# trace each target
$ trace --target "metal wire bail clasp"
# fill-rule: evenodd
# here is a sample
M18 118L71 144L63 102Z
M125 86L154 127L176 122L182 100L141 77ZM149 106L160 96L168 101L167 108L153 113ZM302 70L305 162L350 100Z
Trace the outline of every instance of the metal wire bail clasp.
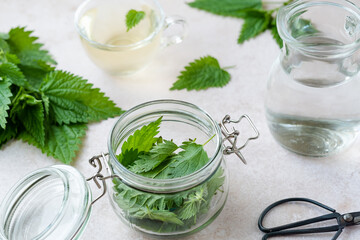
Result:
M91 177L86 179L86 181L94 181L98 189L103 189L101 195L94 199L91 204L93 204L105 195L107 191L107 187L106 182L107 179L116 178L121 179L119 176L115 175L105 176L101 173L103 169L103 164L101 160L101 158L103 159L105 166L105 167L108 171L109 168L106 161L106 156L110 154L107 153L102 153L101 155L95 156L90 159L89 160L89 164L95 168L97 168L97 172Z
M236 154L244 164L248 164L247 163L244 157L240 151L241 150L246 147L249 141L254 140L258 138L260 134L256 127L248 115L243 115L237 120L231 120L231 117L227 114L223 119L221 123L219 123L220 128L223 135L224 136L223 143L226 141L230 143L227 147L224 143L225 148L223 151L224 156L225 155ZM235 123L240 123L243 119L247 120L254 131L255 135L246 139L246 140L242 145L238 147L237 144L238 137L240 134L240 132L234 128L232 132L231 132L227 129L226 124Z

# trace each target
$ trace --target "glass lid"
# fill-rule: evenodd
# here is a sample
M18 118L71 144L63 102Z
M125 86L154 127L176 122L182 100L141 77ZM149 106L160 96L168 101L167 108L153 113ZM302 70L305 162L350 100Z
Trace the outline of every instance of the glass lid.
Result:
M84 177L74 168L70 166L60 165L56 165L46 168L40 169L31 173L18 182L10 191L6 196L0 206L0 239L9 240L41 240L78 239L86 225L90 215L92 198L90 189Z

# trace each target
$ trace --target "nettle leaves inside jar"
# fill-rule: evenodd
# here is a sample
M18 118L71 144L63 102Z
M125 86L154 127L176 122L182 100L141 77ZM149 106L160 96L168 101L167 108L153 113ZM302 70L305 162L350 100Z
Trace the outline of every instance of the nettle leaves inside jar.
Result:
M128 217L131 222L142 228L156 232L164 233L189 229L196 224L203 214L209 210L211 201L224 183L224 170L220 167L214 175L207 181L191 189L171 194L155 194L144 192L133 188L114 178L114 194L115 200L119 207L128 212ZM148 178L157 179L171 179L184 177L197 171L203 167L210 161L204 147L215 135L210 138L204 143L197 143L195 139L189 139L180 143L175 143L172 139L168 140L158 136L162 117L155 121L150 123L135 131L123 144L121 148L121 152L117 157L118 161L129 170L134 173Z

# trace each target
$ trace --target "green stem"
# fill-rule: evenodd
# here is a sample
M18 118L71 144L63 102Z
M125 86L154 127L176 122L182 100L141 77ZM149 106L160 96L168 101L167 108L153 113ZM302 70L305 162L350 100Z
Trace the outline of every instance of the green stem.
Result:
M11 104L14 104L22 94L24 89L22 88L24 87L20 87L17 93L13 99L12 100Z
M263 4L269 4L267 5L276 4L284 4L284 2L282 1L263 1Z
M7 62L6 56L5 55L5 51L4 53L3 49L0 49L0 62Z
M214 138L216 134L214 134L210 139L205 142L202 146L204 146Z
M235 65L231 66L229 66L222 68L225 70L229 69L234 68L237 66Z
M157 174L156 172L156 175L152 177L154 180L156 176L157 176L167 168L171 162L170 160L160 171L159 170Z
M289 4L289 3L293 2L293 0L289 0L285 2L283 1L263 1L263 4L267 4L269 5L276 4L280 4L284 5L284 6Z

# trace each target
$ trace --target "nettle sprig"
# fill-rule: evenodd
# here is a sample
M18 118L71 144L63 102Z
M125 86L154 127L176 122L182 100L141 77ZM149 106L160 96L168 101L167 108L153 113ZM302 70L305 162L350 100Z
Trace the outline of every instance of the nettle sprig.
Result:
M20 139L41 149L45 153L69 165L75 157L87 128L87 123L94 122L120 115L123 111L119 108L97 88L82 78L62 70L55 70L56 62L48 52L42 48L43 44L37 42L38 38L31 35L33 31L27 31L23 28L18 27L12 29L7 33L0 33L0 147L12 139Z
M276 15L281 6L287 5L294 0L290 0L285 2L269 2L258 0L195 0L194 2L190 2L189 6L215 14L222 16L238 18L244 19L240 34L237 41L240 44L244 43L245 41L256 37L267 30L271 31L273 37L276 41L280 48L284 45L278 33L276 23ZM273 5L278 5L278 7L272 8ZM267 9L268 6L271 9Z

